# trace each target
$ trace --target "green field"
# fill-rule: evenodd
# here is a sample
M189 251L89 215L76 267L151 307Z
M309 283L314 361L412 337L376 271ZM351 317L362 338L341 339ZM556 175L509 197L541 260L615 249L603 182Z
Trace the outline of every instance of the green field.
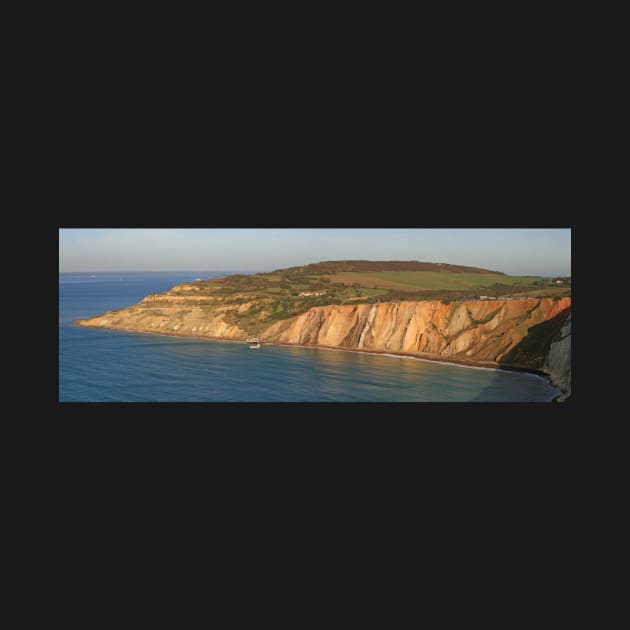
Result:
M530 276L511 276L498 274L460 273L453 273L433 271L387 271L385 272L343 272L326 276L331 282L341 282L351 285L355 283L363 287L374 287L399 291L432 290L468 290L482 288L497 284L510 284L529 285L537 278Z
M224 318L228 323L237 325L250 334L257 334L272 323L302 314L315 306L373 304L383 301L420 300L440 300L446 303L460 300L477 299L484 294L493 297L541 297L545 295L556 298L571 294L570 278L565 278L563 286L557 286L555 279L532 276L511 276L475 268L450 266L447 272L442 264L397 261L330 261L297 268L288 268L270 273L238 274L187 284L183 292L181 305L198 307L206 296L209 302L219 299L226 308ZM194 284L194 299L188 299L190 284ZM248 305L239 311L243 304Z

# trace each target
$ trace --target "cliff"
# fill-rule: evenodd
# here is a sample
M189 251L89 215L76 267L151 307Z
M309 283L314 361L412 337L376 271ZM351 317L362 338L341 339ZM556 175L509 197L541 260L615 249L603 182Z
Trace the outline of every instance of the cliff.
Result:
M234 302L218 296L196 295L194 284L178 286L163 294L149 296L131 307L78 321L77 325L198 337L245 340L250 330L248 325L238 326L255 312L259 336L262 342L319 346L368 351L408 354L430 358L484 365L500 365L531 369L546 369L562 389L570 388L570 319L568 334L560 333L570 315L571 298L553 299L474 300L446 303L439 301L394 301L371 304L316 306L299 315L269 323L270 315L257 300Z
M561 300L541 299L469 301L446 304L439 301L401 302L347 306L327 306L313 308L303 315L274 324L263 333L263 339L281 343L323 346L383 352L400 353L477 363L487 363L533 369L542 368L551 338L555 335L570 312L571 298Z
M563 390L564 394L558 398L559 401L565 401L571 394L571 315L569 315L560 331L552 340L548 354L544 364L543 369L550 377L553 384Z

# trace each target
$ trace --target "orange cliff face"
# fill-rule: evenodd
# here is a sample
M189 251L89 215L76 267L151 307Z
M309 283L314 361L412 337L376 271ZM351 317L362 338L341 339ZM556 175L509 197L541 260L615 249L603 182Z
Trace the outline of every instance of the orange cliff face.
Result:
M417 354L477 362L504 363L520 367L538 368L542 366L545 351L551 338L559 329L570 312L571 298L556 300L544 299L493 300L445 303L438 301L391 302L369 305L316 307L293 319L279 322L262 333L260 338L281 343L324 346L371 351Z
M443 303L439 301L407 301L370 304L314 307L301 315L275 322L258 333L262 342L333 347L337 348L406 354L479 363L499 363L516 367L541 368L552 337L559 331L571 310L571 298L553 299L490 300ZM190 336L245 340L248 333L224 318L228 308L220 300L201 298L196 301L187 296L185 308L178 296L168 293L149 297L134 306L76 322L80 325ZM246 303L238 307L239 312L246 312L250 305Z

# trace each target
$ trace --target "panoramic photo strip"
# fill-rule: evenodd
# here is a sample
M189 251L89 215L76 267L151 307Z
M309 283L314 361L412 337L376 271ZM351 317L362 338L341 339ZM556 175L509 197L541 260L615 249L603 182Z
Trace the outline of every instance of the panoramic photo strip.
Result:
M571 228L314 229L131 229L59 228L59 402L393 402L565 402L571 400Z

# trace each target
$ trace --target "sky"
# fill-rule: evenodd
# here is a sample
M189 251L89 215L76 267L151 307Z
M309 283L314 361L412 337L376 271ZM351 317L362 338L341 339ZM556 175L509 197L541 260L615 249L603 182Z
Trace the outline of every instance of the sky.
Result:
M413 260L474 266L515 275L571 276L571 228L538 229L438 228L434 229L378 228L343 229L337 228L291 229L172 229L60 228L59 233L59 272L140 271L229 271L259 272L329 260L359 259L364 260Z

